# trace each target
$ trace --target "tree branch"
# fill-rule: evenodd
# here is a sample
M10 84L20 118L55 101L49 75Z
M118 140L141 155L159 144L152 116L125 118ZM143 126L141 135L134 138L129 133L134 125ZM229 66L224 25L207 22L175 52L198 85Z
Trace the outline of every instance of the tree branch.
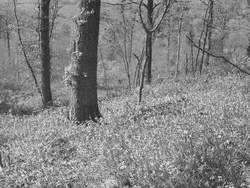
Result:
M215 58L221 59L225 60L223 61L231 65L239 70L244 73L248 75L250 75L250 71L249 73L248 71L243 69L237 65L233 63L226 57L222 55L216 55L211 52L207 51L208 50L203 49L196 44L190 37L186 35L186 37L193 45L195 47L200 50L201 50L207 54Z
M125 6L135 4L135 5L139 5L139 3L138 2L130 1L131 2L123 3L116 3L102 2L104 4L112 6ZM146 9L147 7L147 6L144 2L143 5Z
M27 63L28 68L30 71L32 76L35 83L35 85L39 94L40 94L42 99L43 99L43 96L40 88L38 84L38 82L33 69L28 59L25 49L22 39L21 34L19 20L17 15L16 4L16 0L13 0L14 8L14 15L16 20L17 26L17 30L19 41L21 45L21 48L25 59L26 65Z
M59 2L60 1L56 0L55 0L54 4L55 2L53 9L53 13L51 19L51 23L49 37L51 39L53 34L53 30L55 25L56 17L57 19L59 8L59 4L58 6Z
M147 34L148 33L152 33L157 30L164 18L168 11L171 4L172 0L169 0L167 4L166 3L164 11L157 24L154 24L153 28L148 28L144 22L142 16L142 8L143 0L141 0L139 4L139 14L141 22L143 27Z

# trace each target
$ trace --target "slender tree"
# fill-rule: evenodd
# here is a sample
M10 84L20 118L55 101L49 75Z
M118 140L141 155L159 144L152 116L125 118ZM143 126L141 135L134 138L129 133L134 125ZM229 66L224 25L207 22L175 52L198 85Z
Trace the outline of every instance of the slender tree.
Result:
M182 34L183 20L183 12L179 18L178 29L178 43L177 58L175 70L175 78L177 81L180 72L179 67L180 63L181 43Z
M43 101L43 106L52 105L52 98L50 82L51 76L50 49L50 22L49 20L50 0L41 0L41 4L40 8L41 8L40 12L41 14L40 23L40 27L41 47L41 63L42 67L41 74L41 86Z
M8 55L9 59L11 57L11 53L10 38L10 33L8 20L6 17L5 22L6 27L5 25L6 31L5 29L6 35L7 45Z
M152 79L152 39L153 33L151 32L146 32L146 56L147 60L146 69L146 83L150 84ZM147 17L149 29L153 27L153 16L154 4L153 0L148 0L147 3Z
M172 34L171 36L172 24L172 20L170 16L167 22L167 27L168 31L167 36L167 62L170 66L171 51L171 42Z
M212 30L214 19L214 0L209 0L210 11L209 18L209 22L206 24L208 24L207 28L208 27L208 50L209 52L212 48L212 40L213 28ZM205 61L205 65L208 65L209 64L209 60L210 58L208 54L207 53Z
M247 0L247 4L248 14L248 23L250 26L250 0ZM248 33L249 41L247 49L247 54L249 58L250 56L250 32Z
M32 67L29 58L28 60L27 52L26 52L24 44L21 33L21 28L19 18L18 20L17 9L16 0L13 0L14 14L15 20L16 18L17 32L18 38L21 48L23 55L25 59L25 62L30 72L35 84L35 86L38 92L43 99L42 95L42 92L38 84L37 78L34 71Z
M159 6L162 3L154 3L154 1L152 0L147 0L147 4L143 3L143 0L141 0L139 4L139 10L140 20L142 24L143 28L146 33L146 48L145 52L146 60L145 66L146 66L145 70L146 76L146 83L150 84L152 80L152 44L153 34L159 27L164 17L169 9L170 5L174 2L174 0L170 0L162 1L163 4L165 4L165 8L162 15L158 20L154 20L153 18L154 16L154 12L155 8ZM146 7L147 13L147 22L145 23L142 17L142 6Z
M73 46L72 59L70 65L66 68L65 73L65 78L66 84L71 87L71 93L70 106L69 117L70 119L79 123L88 120L94 120L101 116L99 111L97 99L97 62L98 40L99 31L100 11L100 0L80 0L79 9L80 7L79 14L73 18L75 25L73 40L74 48Z
M146 33L146 49L145 55L146 57L143 65L142 68L139 90L138 99L138 106L141 102L142 98L142 92L144 85L144 80L146 69L148 65L149 61L152 61L152 37L147 38L149 37L147 37L150 33L152 35L159 27L162 22L164 17L168 11L171 5L171 4L175 2L174 0L169 0L161 2L165 4L164 12L163 10L163 12L159 19L159 20L151 22L154 24L148 26L143 20L142 13L142 6L145 6L148 10L148 7L152 5L148 5L147 5L143 3L143 0L141 0L139 4L139 12L140 20L142 24L143 28ZM151 75L149 76L147 73L147 83L150 83L151 81ZM153 10L160 4L155 4L157 5L153 5ZM148 3L150 3L150 0L148 0ZM151 73L151 69L150 72Z

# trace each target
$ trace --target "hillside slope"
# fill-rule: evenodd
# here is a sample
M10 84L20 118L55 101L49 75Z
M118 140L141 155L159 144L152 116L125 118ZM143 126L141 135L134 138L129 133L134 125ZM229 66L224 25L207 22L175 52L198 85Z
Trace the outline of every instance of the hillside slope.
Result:
M143 103L140 108L136 108L136 94L121 97L110 100L102 101L100 105L104 119L98 123L89 123L87 127L85 125L77 126L68 121L65 116L66 109L62 107L47 110L37 115L20 117L8 115L0 115L0 146L1 150L0 187L24 186L33 187L80 187L100 187L105 182L114 181L120 183L125 179L129 179L135 187L207 187L222 186L247 187L248 174L245 172L250 163L250 91L249 78L242 78L235 76L227 77L207 78L201 81L195 80L175 83L171 81L167 83L146 89Z

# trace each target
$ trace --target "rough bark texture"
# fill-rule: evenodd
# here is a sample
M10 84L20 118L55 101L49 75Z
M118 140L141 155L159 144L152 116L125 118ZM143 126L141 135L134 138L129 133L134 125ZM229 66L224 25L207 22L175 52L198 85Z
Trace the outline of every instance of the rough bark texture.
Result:
M41 0L41 16L40 20L41 20L40 26L41 46L41 62L42 66L41 75L41 87L43 100L43 104L44 106L51 105L52 103L52 98L50 82L51 77L50 68L51 70L50 57L50 42L49 33L50 31L49 14L50 0Z
M149 84L151 83L152 77L152 32L147 32L146 37L146 83ZM153 26L153 7L154 5L153 0L148 0L147 5L147 9L148 25L151 30Z
M74 42L76 51L72 53L72 60L70 65L65 72L70 76L71 96L69 118L74 121L79 122L83 122L87 120L94 120L101 116L99 111L97 99L97 59L98 39L99 31L100 9L100 0L80 0L80 14L75 17L75 31Z

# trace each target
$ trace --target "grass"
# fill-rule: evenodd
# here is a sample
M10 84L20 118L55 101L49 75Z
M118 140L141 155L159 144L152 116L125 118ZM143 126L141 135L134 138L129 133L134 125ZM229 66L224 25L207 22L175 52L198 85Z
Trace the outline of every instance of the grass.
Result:
M97 123L90 122L86 125L77 126L66 119L66 107L51 108L36 115L22 116L14 116L10 114L0 114L0 146L1 154L0 187L105 187L104 184L117 183L121 185L126 179L130 181L134 187L228 187L249 187L249 175L247 171L250 164L250 93L249 78L241 78L237 76L230 75L226 77L214 77L176 82L170 81L144 90L144 101L140 107L136 107L136 92L100 102L100 106L104 119Z

